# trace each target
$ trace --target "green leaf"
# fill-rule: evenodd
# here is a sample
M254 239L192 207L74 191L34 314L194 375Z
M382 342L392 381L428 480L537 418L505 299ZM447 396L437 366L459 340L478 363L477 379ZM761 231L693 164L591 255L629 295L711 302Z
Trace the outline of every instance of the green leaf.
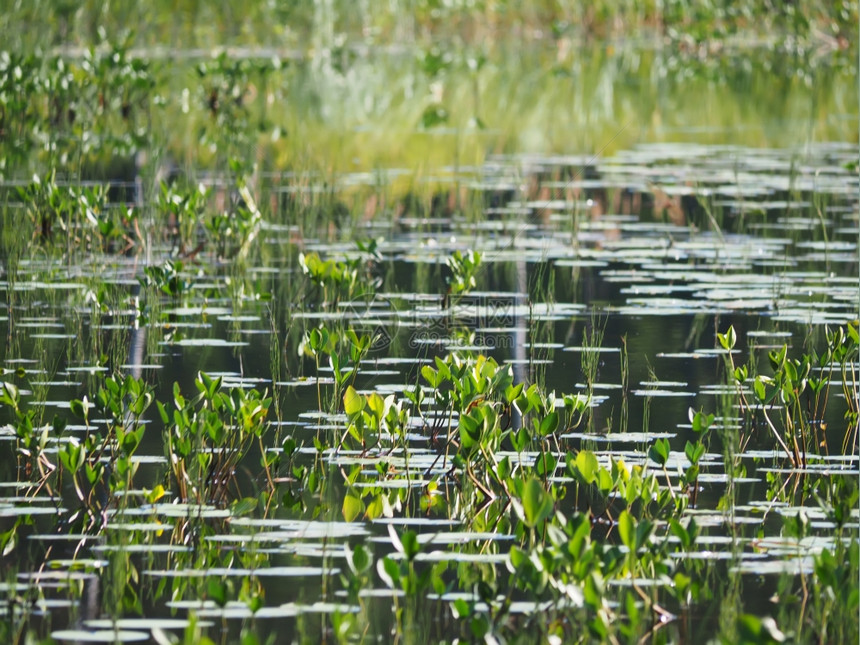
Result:
M282 444L282 450L284 455L289 458L295 453L298 448L297 443L293 437L286 437Z
M73 415L81 419L87 419L87 409L83 401L79 399L72 399L70 402L70 409Z
M385 409L385 401L378 393L374 392L366 396L367 407L377 419L381 419L383 417Z
M725 334L717 334L718 339L721 345L725 350L729 351L733 349L736 343L736 335L733 326L730 326Z
M678 538L682 546L685 550L689 549L692 544L692 539L686 528L676 519L672 518L670 521L669 526L670 532Z
M678 594L681 595L685 594L691 583L693 579L680 572L678 572L674 575L673 580L675 589Z
M510 459L507 455L505 457L498 461L496 465L496 473L499 479L503 481L507 479L511 476L512 470Z
M85 463L84 466L85 474L86 478L90 485L94 485L99 480L102 475L103 469L104 468L103 464L99 463L92 465L89 463Z
M400 582L400 570L396 562L392 559L388 557L385 557L378 561L377 562L377 571L385 584L390 588L394 588Z
M586 577L583 587L583 593L586 604L592 608L603 608L605 601L603 591L598 581L599 574L595 573ZM600 613L598 613L594 623L590 624L588 628L596 633L600 632L601 636L599 640L604 641L607 633L607 630Z
M772 367L776 373L780 371L784 365L787 357L787 345L783 345L779 351L775 349L768 352L768 357Z
M459 423L459 431L462 449L468 453L473 450L479 445L481 438L483 426L483 419L477 419L470 414L460 416Z
M511 572L515 572L521 568L528 559L528 554L522 549L517 546L512 546L508 553L511 567L514 570Z
M789 361L785 363L784 368L787 379L790 384L796 385L798 380L798 376L799 376L797 367L793 361Z
M528 389L525 394L528 400L529 408L530 409L542 410L543 406L543 399L539 390L536 384L532 384Z
M698 442L694 444L687 440L685 447L685 454L689 461L694 465L698 464L705 450L704 445Z
M374 496L366 506L365 517L370 520L376 519L382 516L388 506L387 498L382 493Z
M0 533L0 545L2 545L2 557L7 557L14 551L18 543L18 533L17 535L18 522L14 526L6 532Z
M618 518L618 526L619 536L622 542L630 551L635 553L636 549L636 530L633 518L627 510L622 510Z
M656 440L654 444L650 448L648 454L649 458L659 465L664 467L667 462L670 450L670 445L666 438Z
M470 621L470 630L476 642L483 641L490 628L489 620L487 616L483 614L475 614Z
M466 618L470 616L472 612L472 608L466 600L462 598L457 598L454 602L452 606L456 614L457 618L462 619Z
M450 368L448 363L440 357L436 355L435 361L438 371L440 383L443 380L450 380L452 375L451 374Z
M551 496L547 493L540 481L536 478L530 478L523 487L522 502L524 514L524 521L530 528L534 528L552 515L554 508L554 503Z
M605 468L598 468L597 472L596 481L597 486L601 494L604 498L607 497L614 487L615 483L609 470Z
M574 462L575 472L571 472L571 476L578 477L586 484L590 484L596 482L597 473L599 466L598 460L592 451L582 450L577 455Z
M713 423L715 418L714 414L707 414L707 415L700 411L696 412L690 407L688 413L691 420L693 432L702 433L708 430Z
M253 497L246 497L232 503L230 508L232 517L239 517L250 513L254 511L258 503L258 499Z
M545 453L536 455L534 466L535 471L540 477L544 478L553 476L558 462L557 458L552 453Z
M358 543L352 553L348 560L355 574L361 574L369 569L371 562L370 556L366 548L360 543Z
M529 402L527 397L524 393L520 393L520 395L515 398L513 402L514 406L521 415L525 415L529 410Z
M437 371L431 367L426 365L421 368L422 375L429 385L433 388L437 387L439 381Z
M525 383L519 383L517 384L508 386L505 391L505 398L506 402L510 405L519 397L522 392Z
M342 507L342 512L346 522L352 522L364 512L365 508L364 504L361 498L351 492L345 495Z
M551 435L557 429L559 422L559 416L556 411L552 411L541 420L539 428L539 433L543 436Z
M514 432L510 435L512 445L515 451L518 453L522 452L528 444L530 437L527 429L524 425L518 431Z
M20 396L18 388L14 384L7 382L3 382L3 392L1 397L0 395L0 402L13 407L17 408L18 403Z
M130 431L126 433L121 442L121 446L126 455L131 456L139 445L141 437L137 432Z
M353 417L363 410L365 403L365 398L361 395L350 385L347 388L343 398L345 412L349 417Z
M208 579L207 592L208 597L220 607L225 607L227 600L227 586L225 582L217 578L212 577Z
M769 616L762 618L749 614L741 614L737 619L738 633L740 637L740 641L744 643L780 643L786 641L786 636L778 627L774 619Z
M403 549L404 554L408 561L413 560L420 550L420 545L417 538L417 534L411 530L406 530L399 536Z
M637 551L643 546L645 545L654 529L655 526L653 522L644 517L637 523L635 534L635 542Z
M766 389L764 381L764 377L758 375L754 382L754 388L755 394L757 398L760 402L765 402L767 397L766 393Z
M169 416L164 405L160 401L156 401L157 408L163 424L168 425L170 421Z

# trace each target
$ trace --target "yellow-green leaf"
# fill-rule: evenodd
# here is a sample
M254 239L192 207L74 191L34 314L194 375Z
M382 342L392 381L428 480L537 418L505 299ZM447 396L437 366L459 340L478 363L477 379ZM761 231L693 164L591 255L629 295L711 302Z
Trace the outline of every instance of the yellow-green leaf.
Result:
M343 399L345 412L350 417L354 416L361 412L365 404L365 399L350 384L345 393Z

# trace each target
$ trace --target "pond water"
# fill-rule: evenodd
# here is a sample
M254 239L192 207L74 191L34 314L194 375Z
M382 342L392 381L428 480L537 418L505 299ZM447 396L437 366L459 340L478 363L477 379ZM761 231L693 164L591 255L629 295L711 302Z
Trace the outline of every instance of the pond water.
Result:
M64 642L271 639L275 641L491 640L690 640L704 638L827 640L856 635L858 427L858 147L843 121L856 118L856 97L843 102L845 79L801 89L783 88L791 106L729 125L667 101L701 87L708 102L759 92L767 70L756 67L738 85L699 73L682 91L648 75L673 66L651 50L631 73L631 50L613 58L603 50L594 68L572 67L596 91L606 84L594 131L564 147L561 134L590 123L580 115L531 137L496 131L466 134L438 123L407 136L433 147L484 141L481 158L404 168L359 158L350 171L186 168L168 194L155 185L155 165L139 164L136 184L106 172L105 194L85 193L101 183L59 174L52 185L37 154L4 181L4 379L0 519L5 580L0 604L14 638L30 633ZM302 67L293 79L306 93L333 91L331 77ZM845 108L818 119L795 106L805 94ZM672 113L673 126L626 132L626 115L641 120ZM560 108L555 89L545 110L523 111L532 126ZM808 122L807 134L787 133L775 147L766 131L792 128ZM345 129L346 152L376 127ZM494 84L517 72L503 66L479 79ZM23 170L35 167L44 179L34 185ZM179 136L155 145L180 150ZM614 105L625 117L609 124ZM374 68L358 61L355 75Z

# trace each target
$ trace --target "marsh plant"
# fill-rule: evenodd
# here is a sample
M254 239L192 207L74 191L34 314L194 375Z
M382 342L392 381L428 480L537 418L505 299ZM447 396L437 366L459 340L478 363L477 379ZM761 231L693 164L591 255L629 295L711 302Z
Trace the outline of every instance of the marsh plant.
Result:
M443 307L449 304L454 305L466 294L477 286L477 278L482 262L482 255L478 252L470 249L465 252L456 249L444 260L451 274L447 277L448 288L444 296Z
M299 254L299 264L313 287L321 294L321 306L334 310L342 301L348 303L354 300L371 300L382 282L377 275L377 268L382 259L379 249L379 239L373 239L365 241L360 240L356 242L356 253L351 257L340 260L334 258L324 259L316 252L303 253Z
M773 375L756 373L756 361L736 366L732 354L737 340L734 328L730 326L725 334L718 334L718 341L726 353L726 366L730 381L735 386L740 409L749 418L760 417L777 447L795 468L806 468L810 458L830 454L828 439L833 433L823 420L829 400L830 384L834 374L838 375L845 406L843 417L845 425L841 435L841 448L844 454L855 454L857 449L858 415L858 378L856 372L856 362L860 345L857 328L850 324L826 332L827 346L821 354L814 352L796 357L789 356L787 344L766 354ZM750 435L740 437L740 451L747 444Z
M197 395L187 400L182 394L178 384L174 384L172 405L157 404L164 427L166 456L170 467L172 486L179 500L201 504L225 504L229 501L238 465L253 444L257 444L262 455L265 451L262 434L267 430L266 417L272 399L254 389L247 391L237 386L225 392L220 377L214 379L201 371L194 383ZM271 474L265 467L266 485L273 487Z
M135 247L139 242L140 231L135 210L124 205L109 207L107 185L99 184L90 186L58 185L53 171L49 176L42 178L36 175L27 186L18 189L29 220L33 241L47 249L57 249L67 253L78 252L124 253Z
M67 501L66 491L71 490L76 505L63 512L63 522L84 532L98 532L102 530L115 503L125 504L123 493L129 490L138 465L133 458L144 434L143 416L153 400L151 389L141 381L129 376L122 378L107 376L90 402L87 397L71 400L70 405L71 413L85 422L84 437L76 436L67 430L67 420L56 415L51 424L37 425L35 411L23 409L19 388L10 383L4 383L0 403L12 411L15 418L14 426L17 438L18 476L27 497L36 500L46 496L57 504ZM98 423L90 423L90 409L96 409L101 416Z
M563 637L580 627L599 639L617 634L640 635L660 628L659 616L672 616L656 593L634 587L637 600L618 611L607 602L610 580L675 575L682 591L689 589L689 581L668 556L679 548L689 552L698 532L695 521L682 517L686 505L679 503L670 485L663 488L653 473L611 457L605 466L592 451L562 451L556 435L581 423L588 399L582 396L563 395L563 414L556 411L555 396L542 393L538 387L514 383L510 370L483 356L467 360L454 353L421 370L430 394L420 387L406 392L406 401L348 390L344 397L348 426L344 437L359 441L363 454L386 454L387 447L366 444L363 434L398 436L407 421L405 411L422 419L424 433L449 438L439 445L437 460L446 476L434 479L420 499L423 511L450 515L455 508L475 517L486 530L512 529L521 545L512 547L506 562L511 575L507 594L492 585L478 593L490 606L484 610L463 599L451 603L455 615L467 625L472 637L510 637L511 589L574 621L553 634ZM420 549L412 531L392 536L402 560L384 558L378 562L379 575L390 588L402 588L408 596L432 584L439 594L446 589L442 564L418 568L416 557ZM350 475L342 513L349 522L362 516L374 518L393 502L390 498L380 503L357 468ZM456 493L445 500L441 490L447 477L457 482ZM616 533L623 548L608 545L596 536ZM559 510L565 499L581 509L568 516ZM708 420L699 413L695 418L698 433L706 433ZM523 426L511 427L512 408L520 410ZM426 395L433 402L434 420L425 417ZM668 528L657 538L658 517L668 522ZM565 484L558 483L556 468L565 470ZM692 470L687 475L693 491L697 477ZM653 622L638 607L643 600ZM518 457L501 453L512 447ZM625 612L621 628L614 624ZM540 630L555 623L542 621Z
M0 15L0 161L2 386L0 442L8 459L0 507L0 637L15 642L152 640L158 642L508 642L857 642L858 390L856 136L855 4L746 0L732 3L495 3L418 1L407 3L207 3L110 3L11 2ZM641 416L630 418L633 375L652 370L652 353L660 368L685 377L646 391ZM606 382L605 342L621 337L620 384ZM377 330L387 325L419 329L406 344ZM700 341L713 323L717 345ZM749 328L747 348L736 329Z

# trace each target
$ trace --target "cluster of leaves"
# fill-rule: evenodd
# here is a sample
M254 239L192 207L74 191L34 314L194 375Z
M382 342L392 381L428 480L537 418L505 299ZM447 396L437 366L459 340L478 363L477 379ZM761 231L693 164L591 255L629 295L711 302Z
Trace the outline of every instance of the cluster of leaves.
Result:
M127 504L140 463L134 456L143 440L145 428L144 416L154 400L153 391L143 380L127 376L104 376L94 396L70 400L70 412L85 423L83 435L71 429L64 418L56 415L50 424L38 425L36 411L23 405L20 390L11 382L4 382L0 394L0 404L12 412L16 439L18 480L28 484L24 490L29 497L46 496L58 504L69 503L69 493L78 505L61 513L63 523L84 532L101 531L113 506ZM172 407L156 402L164 425L165 451L172 478L166 485L174 488L177 499L186 502L228 504L238 463L249 453L252 442L257 442L262 452L262 440L271 399L255 390L222 390L221 381L200 373L195 381L199 394L191 400L185 399L176 385ZM157 482L151 489L144 489L145 500L153 502L165 494L165 486ZM7 546L14 535L8 534L2 542ZM262 463L268 475L268 462Z
M133 457L143 438L144 430L142 417L153 401L152 391L141 380L128 376L123 378L107 376L91 401L86 397L69 401L71 412L86 423L83 437L68 430L66 420L56 415L51 424L38 426L34 409L25 410L22 405L20 390L11 383L4 381L0 403L13 412L17 446L19 480L30 483L26 495L34 497L44 493L60 502L65 487L70 485L79 506L68 512L63 521L83 531L102 530L108 508L120 492L129 490L138 465ZM98 424L90 424L90 411L94 407L101 417Z
M221 377L213 379L201 371L194 382L199 394L188 400L182 394L178 384L174 384L172 409L157 401L158 409L165 428L165 451L179 498L183 501L224 504L228 499L230 486L234 480L237 465L248 452L252 442L257 441L263 451L262 437L268 426L265 421L272 399L254 389L247 391L238 387L224 391Z
M810 455L828 454L828 443L826 429L822 422L829 399L830 384L834 374L838 372L846 406L844 417L846 424L842 442L843 453L852 447L856 447L858 427L858 381L856 366L860 343L857 327L850 324L826 332L827 346L821 355L814 351L796 358L789 356L787 344L768 352L768 360L773 373L769 375L756 373L757 360L753 359L747 364L735 366L732 355L737 339L734 329L730 327L725 334L718 334L718 341L726 352L726 368L731 383L735 386L741 409L750 421L760 416L779 448L795 468L806 468ZM741 449L749 439L748 435L741 440ZM753 398L749 399L749 387Z
M32 232L32 241L47 247L54 246L67 251L77 250L111 252L124 252L134 247L139 241L139 231L136 212L127 206L109 207L107 200L107 187L103 185L59 185L53 172L43 179L36 175L28 185L18 188Z
M237 199L229 201L227 211L214 209L211 189L201 183L194 186L185 187L178 183L168 184L163 181L156 202L156 209L164 225L163 229L175 255L182 257L193 257L208 248L218 259L235 260L244 260L259 232L262 221L262 216L247 180L243 175L239 174L236 183ZM238 163L230 162L235 172L240 170Z
M543 393L539 387L514 383L510 367L500 367L491 357L451 354L421 369L426 386L405 391L403 399L347 389L342 400L348 423L341 444L352 440L365 454L379 446L378 437L389 436L393 450L410 425L422 427L431 437L446 437L438 443L439 458L447 473L426 484L420 502L421 511L450 516L459 511L468 524L481 514L490 517L479 524L503 531L508 527L523 542L510 550L507 565L511 575L504 590L499 579L479 584L475 601L455 600L451 608L474 638L509 636L512 596L517 591L555 611L571 616L595 638L607 638L612 634L642 635L641 594L651 612L664 612L655 596L639 591L621 610L609 603L610 581L644 577L672 581L666 586L674 603L686 603L703 597L707 589L692 580L672 552L690 550L699 532L695 522L683 517L687 497L676 496L671 484L662 488L654 475L638 464L631 468L611 456L605 465L592 451L564 452L557 436L580 423L589 401L585 396L565 395L557 411L554 396ZM421 543L410 530L391 537L396 552L377 561L377 573L385 585L414 598L432 590L439 595L451 590L447 561L420 566ZM359 466L349 472L342 512L347 521L389 515L407 501L403 491L375 484ZM685 477L687 495L694 500L697 489L698 463L705 449L701 445L714 416L690 412L700 439L686 446L692 463ZM361 549L361 562L352 566L353 575L365 580L370 569L367 552ZM398 477L382 457L376 472L382 478ZM448 501L442 490L448 479L456 484L457 495ZM569 518L559 510L565 498L579 508ZM651 458L665 468L663 445L651 451ZM616 540L596 539L594 534L617 535ZM619 627L613 624L626 612L628 620ZM521 457L500 454L506 448L515 450ZM558 468L565 470L566 480L556 477ZM347 586L359 584L345 575ZM344 629L356 621L342 619ZM562 628L560 636L571 636Z
M201 106L210 117L200 133L201 143L212 145L217 149L224 148L227 155L239 152L234 147L252 142L255 133L267 129L264 115L260 114L256 121L251 107L253 99L265 86L267 77L275 68L269 59L236 58L221 50L209 60L200 63L194 68L200 82L197 86L197 97Z
M357 253L352 257L341 260L333 259L322 259L318 253L314 252L300 254L299 261L303 272L308 278L313 286L320 290L323 306L334 308L341 302L347 302L358 299L368 299L373 297L381 282L375 271L382 258L378 248L380 240L373 239L368 241L357 241Z
M130 41L126 39L113 43L104 40L87 50L81 61L71 61L59 56L24 55L6 51L0 52L0 141L13 142L7 149L23 156L35 148L42 148L63 162L78 145L83 153L101 153L106 148L119 155L127 155L145 145L150 133L145 124L148 120L155 81L149 61L129 55Z
M455 298L467 293L476 287L476 275L481 267L482 259L480 252L469 250L464 253L456 249L445 261L450 271L450 276L446 279L449 285L447 295Z
M342 400L348 423L340 445L351 442L365 454L380 447L379 437L390 437L393 451L409 427L419 427L435 441L445 476L435 476L422 489L420 509L449 518L456 511L477 530L510 531L521 541L508 552L507 566L511 575L504 587L496 574L480 575L470 597L451 601L451 610L471 639L509 639L513 623L511 612L513 597L533 598L544 610L534 627L562 641L582 631L599 640L652 638L660 628L674 619L672 612L710 598L712 592L702 574L707 565L697 558L689 558L700 530L687 508L697 506L701 462L707 450L716 415L690 409L692 436L683 449L687 464L679 467L679 479L673 483L667 468L672 456L668 439L653 441L647 458L660 469L654 472L609 456L606 464L592 451L564 452L557 435L580 424L588 404L588 397L567 395L558 406L553 395L513 382L511 371L488 357L453 353L421 368L423 384L405 391L402 398L347 389ZM828 347L823 356L788 357L785 349L769 352L774 377L757 376L750 380L762 404L780 401L783 414L822 417L830 375L838 369L849 389L856 381L851 372L856 355L856 330L850 325L846 331L827 332ZM377 561L377 573L385 585L414 599L432 591L441 595L451 591L450 560L421 564L422 543L411 530L391 536L395 552ZM406 493L373 483L376 477L356 466L346 477L347 491L342 511L347 520L391 514L409 500ZM834 557L829 550L816 555L815 603L826 607L847 583L830 565ZM804 445L813 448L797 419L783 416L786 456L805 466ZM743 614L735 628L743 639L755 632L771 637L784 636L772 619ZM842 527L857 496L825 491L822 507ZM373 559L362 549L360 561L344 579L348 587L368 578ZM404 476L382 459L376 471L381 478ZM733 329L719 339L728 350L735 344ZM398 620L415 620L408 603L398 613ZM609 601L619 581L625 582L616 604ZM636 583L641 578L659 583L644 590ZM471 585L473 577L457 571L462 585ZM344 618L339 624L346 632L356 621ZM796 398L805 392L811 400L800 407ZM830 630L843 630L846 621L835 620ZM854 409L849 401L845 419L852 423ZM445 492L446 481L454 481L456 493ZM665 481L662 486L655 473L661 471ZM575 511L563 513L573 500ZM502 453L512 448L520 457ZM737 374L746 381L745 366ZM787 439L798 442L793 452ZM826 633L829 627L812 621ZM728 354L732 377L737 376ZM840 548L857 549L840 541ZM816 376L808 365L817 363ZM566 477L556 476L561 467Z

